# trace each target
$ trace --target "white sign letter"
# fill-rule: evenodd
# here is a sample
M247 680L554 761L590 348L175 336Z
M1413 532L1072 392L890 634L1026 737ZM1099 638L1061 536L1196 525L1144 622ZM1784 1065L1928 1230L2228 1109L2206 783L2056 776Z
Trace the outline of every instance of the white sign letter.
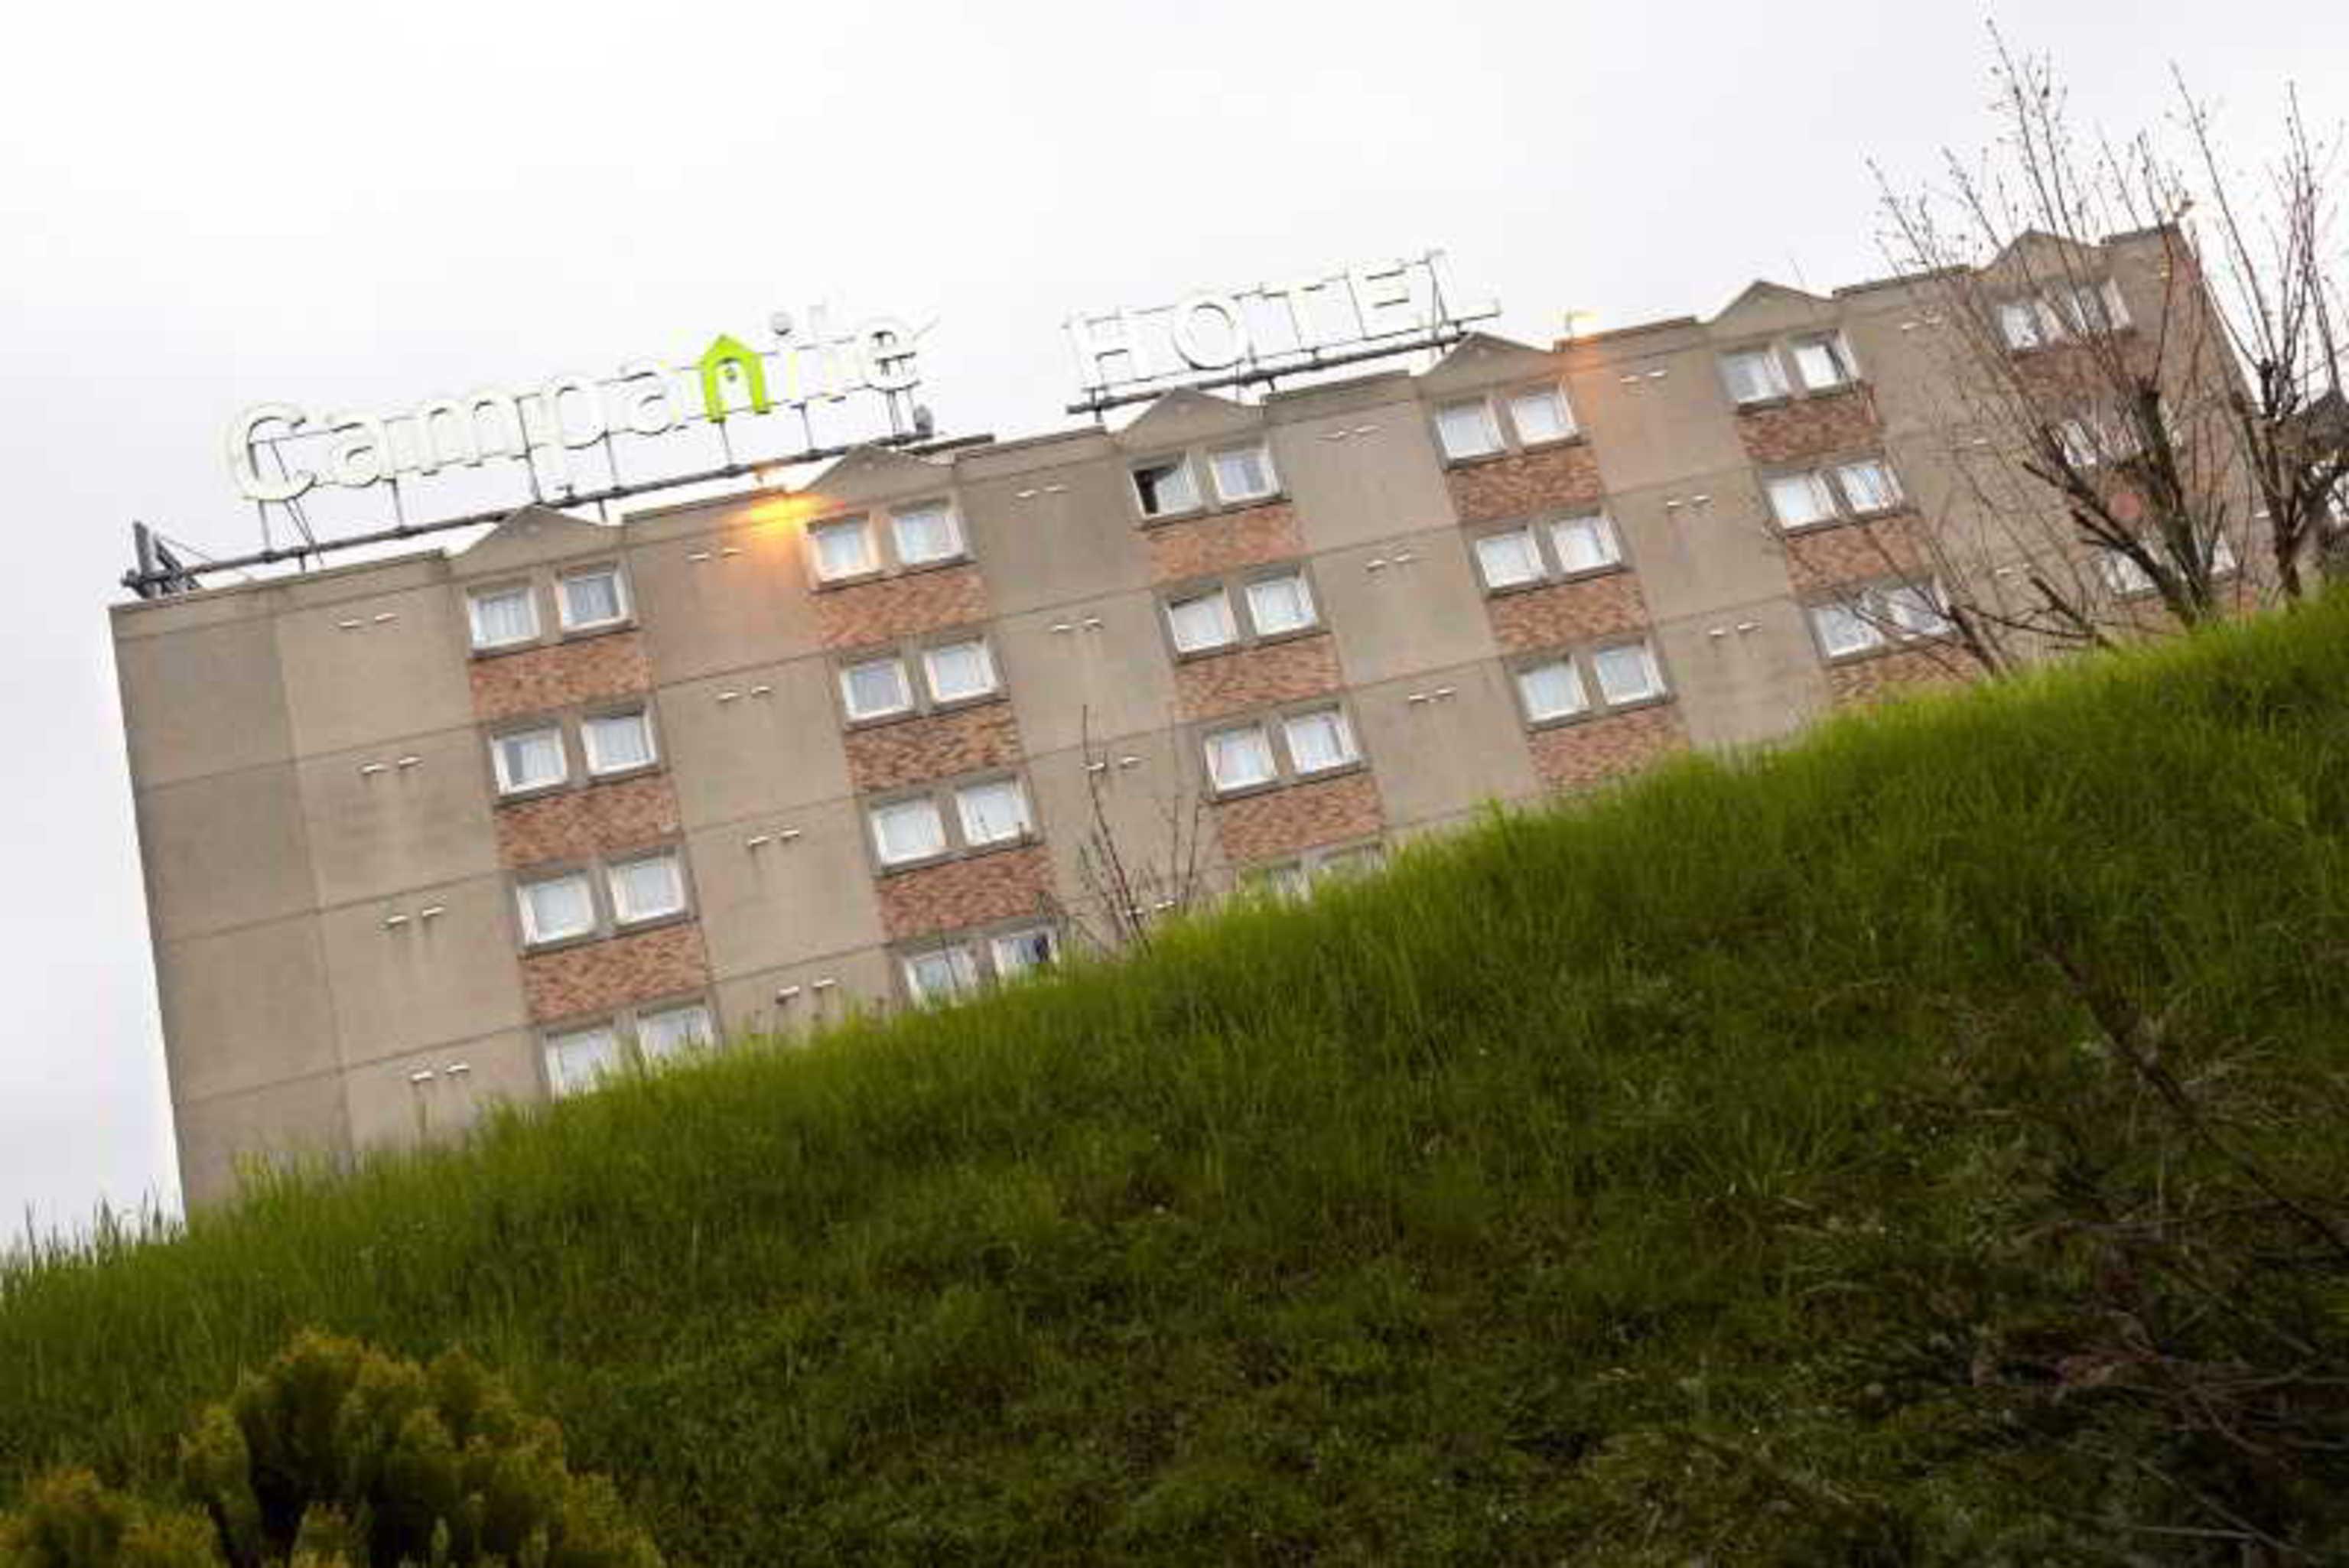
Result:
M638 360L620 366L622 406L626 428L635 434L645 436L661 435L674 427L678 418L667 372L657 363Z
M304 424L307 417L299 407L285 403L268 403L249 407L231 425L227 444L230 465L240 492L257 502L285 502L299 497L316 482L316 476L280 459L278 464L285 477L272 481L259 474L254 445L261 425L282 421L291 430Z
M1389 321L1387 313L1409 309L1413 303L1413 291L1406 265L1399 261L1350 268L1347 278L1364 338L1373 338L1406 333L1429 324L1419 318Z
M384 427L375 416L364 414L330 414L327 422L336 438L329 451L328 476L333 484L347 488L366 488L385 480L392 469L392 457Z
M1249 337L1237 301L1226 294L1198 294L1184 300L1174 308L1171 336L1177 351L1193 368L1203 370L1228 369L1247 356ZM1202 316L1220 317L1223 341L1219 348L1199 332Z
M1073 317L1065 325L1080 366L1081 384L1089 387L1105 387L1114 379L1106 368L1108 361L1123 356L1129 362L1127 379L1141 379L1150 374L1133 337L1132 318L1121 310L1102 315Z
M909 391L920 384L913 332L895 317L874 317L862 324L857 333L864 386L885 393Z
M576 375L560 375L549 380L542 394L552 421L555 439L567 449L577 449L587 448L603 439L608 431L599 387L591 378ZM574 429L565 414L574 412L581 416L579 429ZM566 408L565 396L573 399Z

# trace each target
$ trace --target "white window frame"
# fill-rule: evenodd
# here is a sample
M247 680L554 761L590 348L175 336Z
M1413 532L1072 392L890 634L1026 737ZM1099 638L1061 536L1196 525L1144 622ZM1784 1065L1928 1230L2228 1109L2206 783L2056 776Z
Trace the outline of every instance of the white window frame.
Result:
M1331 705L1285 714L1280 720L1282 747L1288 754L1292 771L1299 778L1321 776L1352 767L1361 761L1361 752L1349 718L1342 706ZM1309 767L1301 758L1296 739L1299 727L1307 723L1326 720L1332 726L1340 753L1334 759Z
M1179 453L1170 457L1133 464L1128 470L1129 482L1138 510L1145 520L1154 521L1184 516L1198 511L1204 505L1204 490L1187 453ZM1143 473L1161 469L1180 473L1188 497L1181 505L1162 506L1154 510L1143 486Z
M1563 655L1520 666L1513 673L1521 707L1529 725L1541 726L1579 717L1593 711L1588 686L1579 665L1571 655ZM1571 707L1538 711L1527 683L1530 677L1556 669L1563 669L1572 683L1575 703Z
M616 1027L609 1021L551 1032L542 1037L542 1050L550 1094L558 1099L590 1091L626 1068L626 1054ZM564 1065L572 1047L582 1043L592 1044L599 1059L584 1070Z
M1179 655L1206 654L1230 648L1239 642L1239 628L1228 589L1221 583L1202 591L1170 598L1164 602L1164 613L1171 643ZM1176 614L1178 608L1214 600L1220 606L1219 618L1223 634L1216 641L1185 643Z
M1610 570L1622 564L1619 537L1609 514L1600 510L1552 520L1547 525L1550 545L1561 576L1575 577ZM1588 531L1599 547L1601 560L1594 565L1569 565L1562 539L1568 531Z
M1884 632L1869 614L1842 600L1832 600L1812 605L1809 614L1814 634L1825 657L1830 660L1847 659L1875 652L1887 645ZM1847 627L1850 634L1847 640L1839 638L1837 632Z
M536 641L542 633L535 584L524 583L473 591L468 594L469 624L471 636L471 646L478 652L524 645ZM525 630L505 638L492 639L486 634L481 614L482 606L487 602L510 598L519 596L526 606L528 625Z
M1280 494L1280 485L1268 443L1260 440L1223 447L1209 451L1207 465L1218 500L1222 504L1258 501ZM1251 490L1232 490L1226 487L1223 461L1224 458L1253 454L1261 469L1264 480L1262 488Z
M517 882L515 892L524 944L533 947L594 934L597 928L596 906L593 881L587 871L582 869ZM568 882L577 882L585 898L585 923L575 927L553 932L540 931L530 893L532 890Z
M632 606L626 578L617 562L608 562L595 566L567 571L557 576L555 594L559 626L565 632L591 631L626 624L631 619ZM608 577L612 583L615 610L611 615L590 620L574 619L569 590L574 583L595 577Z
M647 1062L670 1060L712 1047L717 1042L715 1020L709 1005L698 1001L638 1011L634 1029L639 1052ZM686 1031L687 1037L657 1047L653 1044L647 1030L657 1022L690 1016L698 1018L698 1029Z
M952 842L942 810L934 795L921 794L879 803L868 808L868 832L877 858L885 866L901 866L926 862L951 851ZM926 810L936 841L935 846L901 855L892 855L882 824L885 818L918 810Z
M1547 573L1540 544L1528 524L1495 531L1477 535L1472 542L1472 553L1475 557L1479 579L1487 593L1495 593L1533 585L1545 581ZM1494 578L1486 547L1506 540L1522 540L1526 557L1531 562L1528 574L1502 581Z
M817 580L823 583L844 582L868 576L881 570L883 564L869 515L826 519L808 526L811 567ZM825 569L823 539L853 530L861 541L863 563L852 570L832 571Z
M1831 470L1833 489L1842 506L1851 516L1861 517L1879 515L1899 510L1905 502L1905 492L1896 471L1886 457L1871 456L1835 463ZM1880 474L1887 498L1881 505L1861 505L1855 485L1847 478L1854 469L1873 469Z
M1243 587L1251 629L1258 638L1288 636L1312 630L1319 624L1319 613L1310 584L1301 567L1282 572L1267 573L1247 580ZM1268 627L1265 624L1258 599L1259 590L1293 583L1303 618L1290 625Z
M1475 397L1453 399L1438 405L1434 411L1434 421L1439 448L1446 462L1465 462L1497 455L1506 449L1489 397L1479 396ZM1476 411L1483 444L1474 449L1461 450L1454 449L1447 416L1470 409Z
M1788 398L1793 390L1785 364L1775 345L1764 346L1725 351L1719 356L1721 380L1733 404L1740 407L1755 407ZM1732 366L1754 361L1765 367L1763 390L1750 394L1741 392Z
M949 501L936 500L892 509L890 515L892 542L900 564L907 567L935 565L960 560L968 555L968 542L957 511ZM905 529L906 519L932 514L943 517L948 546L941 552L918 554L908 549Z
M632 926L680 914L688 909L688 903L682 857L676 849L668 849L647 854L633 855L608 864L606 871L607 888L616 926ZM646 910L630 909L628 896L624 893L623 873L634 869L666 862L674 891L673 902L663 907Z
M968 943L957 943L904 954L899 963L908 995L919 1006L945 1006L975 995L982 982L976 955ZM925 960L944 960L953 974L950 985L934 993L922 979L917 965Z
M2001 338L2009 351L2023 352L2044 346L2062 335L2060 324L2053 320L2045 304L2038 295L2026 295L2000 302L1996 307Z
M982 700L999 694L1001 688L999 675L988 643L984 637L975 636L925 647L922 653L924 676L932 702L941 706L959 705ZM941 688L938 675L938 655L965 648L975 649L983 676L983 684L972 690L950 696Z
M1279 780L1279 762L1265 724L1259 720L1238 725L1221 726L1202 736L1202 747L1212 790L1220 795L1259 788ZM1218 765L1219 752L1216 743L1223 738L1252 733L1262 761L1261 776L1229 780L1223 777Z
M903 657L894 653L855 660L840 667L837 678L843 711L853 722L863 722L897 717L912 712L916 707L914 686ZM894 668L900 699L895 706L863 710L859 708L852 677L855 672L885 665Z
M2158 586L2150 573L2132 557L2116 549L2097 549L2095 557L2096 568L2108 591L2117 597L2127 598L2142 596L2155 592Z
M955 817L965 845L973 849L1020 842L1031 837L1034 831L1033 813L1025 788L1016 775L966 782L954 788ZM1009 831L981 836L972 816L971 798L983 792L1008 791L1016 807L1016 822Z
M1612 644L1594 649L1591 655L1592 675L1599 688L1599 700L1609 708L1622 707L1660 699L1669 695L1669 686L1651 641L1642 640ZM1642 656L1645 670L1650 683L1646 689L1631 695L1617 696L1609 690L1606 674L1608 655L1637 650Z
M580 721L581 742L589 775L598 777L633 771L656 766L659 759L658 745L651 721L649 706L585 715ZM636 721L644 738L646 757L640 761L615 762L607 764L600 755L595 735L597 725L631 717Z
M988 940L988 958L998 980L1007 981L1023 977L1057 965L1061 957L1060 934L1050 924L1041 924L995 934ZM1048 951L1042 958L1007 963L1004 956L1007 950L1018 951L1016 944L1041 937Z
M1774 520L1784 531L1793 532L1830 524L1841 517L1836 488L1824 471L1816 469L1794 470L1770 475L1764 480L1765 498ZM1779 486L1796 480L1806 482L1818 503L1816 514L1797 520L1789 520L1780 505Z
M1508 396L1507 404L1509 420L1521 446L1530 447L1550 445L1573 439L1579 432L1572 406L1562 386L1556 383L1545 383L1537 386L1521 388ZM1553 433L1529 434L1519 410L1535 402L1545 402L1556 409L1558 427Z
M560 725L549 724L510 730L492 736L490 744L494 774L500 795L511 795L554 788L569 781L568 751ZM556 770L554 778L533 781L517 780L510 773L503 747L505 742L545 736L553 737L555 747Z
M1939 582L1924 583L1899 583L1884 585L1876 593L1885 620L1889 622L1896 636L1904 641L1926 640L1949 635L1955 628ZM1930 615L1931 624L1921 624Z
M1788 356L1792 359L1795 376L1806 392L1818 393L1837 390L1856 385L1858 376L1846 339L1840 331L1799 335L1789 341ZM1834 379L1818 381L1812 378L1804 358L1806 350L1816 350L1825 353L1834 372Z

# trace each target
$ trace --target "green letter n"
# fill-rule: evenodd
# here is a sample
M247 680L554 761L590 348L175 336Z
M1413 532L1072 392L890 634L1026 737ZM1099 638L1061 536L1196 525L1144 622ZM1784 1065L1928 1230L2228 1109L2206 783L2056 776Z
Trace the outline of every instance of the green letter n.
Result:
M722 371L730 365L738 370L748 393L750 412L765 415L771 407L761 358L759 355L729 335L720 335L699 358L698 366L707 415L714 422L723 422L729 416L723 387Z

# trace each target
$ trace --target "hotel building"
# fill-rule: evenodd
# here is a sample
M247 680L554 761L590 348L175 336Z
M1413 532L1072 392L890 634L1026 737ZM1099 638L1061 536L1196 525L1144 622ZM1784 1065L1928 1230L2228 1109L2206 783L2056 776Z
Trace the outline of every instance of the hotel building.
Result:
M1423 372L1371 374L1237 400L1176 389L1125 422L923 455L860 449L794 492L761 490L596 521L531 507L463 547L119 604L112 618L185 1193L196 1204L230 1192L241 1158L400 1144L460 1130L489 1103L563 1094L632 1050L657 1057L711 1037L799 1031L854 1009L951 996L1047 961L1101 897L1084 865L1103 832L1141 861L1166 853L1170 820L1195 820L1208 888L1261 875L1288 886L1504 802L1581 790L1680 750L1765 744L1843 704L1961 672L1913 574L1923 525L1953 492L1927 303L1898 279L1819 295L1757 283L1712 320L1673 319L1539 347L1472 335ZM2159 309L2158 242L2120 237L2105 257L2116 311Z

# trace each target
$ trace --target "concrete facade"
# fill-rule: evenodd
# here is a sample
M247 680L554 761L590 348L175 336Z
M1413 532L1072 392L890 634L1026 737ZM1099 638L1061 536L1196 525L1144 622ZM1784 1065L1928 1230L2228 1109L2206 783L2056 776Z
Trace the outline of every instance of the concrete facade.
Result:
M489 1103L555 1094L608 1061L700 1033L786 1032L1007 973L1098 912L1097 827L1164 879L1188 833L1210 889L1264 875L1288 885L1502 801L1588 789L1684 748L1768 744L1830 708L1962 671L1930 637L1834 654L1813 611L1916 553L1911 532L1950 491L1930 422L1937 394L1913 292L1894 283L1821 297L1758 284L1712 321L1671 321L1541 348L1472 336L1423 375L1380 374L1239 402L1176 390L1128 424L970 448L934 459L870 449L843 459L801 492L756 491L598 523L529 508L468 548L119 606L113 622L187 1199L219 1199L241 1160L400 1144L460 1130ZM1899 488L1880 508L1791 531L1773 520L1772 481L1858 461L1888 464ZM1786 395L1739 405L1723 356L1760 348L1780 357ZM1851 377L1812 390L1792 367L1809 343L1831 341ZM2116 242L2111 274L2132 295L2156 263ZM482 646L484 614L516 634Z

